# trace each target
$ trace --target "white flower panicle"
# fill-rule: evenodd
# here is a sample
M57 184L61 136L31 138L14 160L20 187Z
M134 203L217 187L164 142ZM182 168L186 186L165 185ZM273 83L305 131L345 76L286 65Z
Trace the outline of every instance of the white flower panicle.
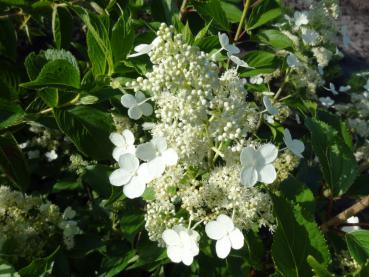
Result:
M128 109L128 117L134 120L153 114L142 126L142 130L153 137L150 141L140 140L140 144L135 145L135 138L132 132L126 129L121 133L112 133L110 139L115 146L113 156L120 166L110 174L111 185L123 187L123 193L130 199L141 197L147 189L154 194L146 202L145 226L150 239L167 248L167 255L172 262L190 265L199 253L199 233L194 229L204 225L206 234L212 239L216 240L216 251L219 258L226 258L232 249L241 249L244 243L243 230L256 229L266 225L271 231L275 228L271 197L256 183L271 184L278 178L274 165L278 155L278 148L270 142L255 149L258 143L250 138L246 142L246 137L257 129L260 116L266 110L270 115L279 118L286 114L285 108L278 103L272 103L267 95L262 99L265 107L260 107L254 102L246 101L247 92L245 88L246 80L241 78L238 72L238 68L253 69L236 54L240 52L239 48L230 42L226 34L219 34L220 49L216 54L224 50L234 66L224 71L213 60L213 56L203 52L197 47L188 45L180 34L175 34L173 27L162 24L157 32L157 37L151 44L140 45L130 57L147 53L153 66L145 75L123 85L122 105ZM273 75L260 75L250 79L256 84L268 83ZM292 138L286 141L295 152L301 154L301 146ZM297 67L297 57L290 67ZM307 25L301 18L298 25ZM232 219L227 216L232 214Z

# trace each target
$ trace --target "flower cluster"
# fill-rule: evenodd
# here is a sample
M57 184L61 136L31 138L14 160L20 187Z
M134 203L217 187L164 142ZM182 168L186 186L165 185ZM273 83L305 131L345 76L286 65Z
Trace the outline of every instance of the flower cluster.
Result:
M133 58L139 55L149 55L153 66L151 71L133 81L128 81L123 88L122 105L128 109L128 115L133 121L145 116L146 122L142 124L142 131L150 133L151 141L135 145L135 135L127 129L119 133L111 133L110 140L115 146L112 155L120 166L110 176L110 183L115 186L123 186L123 192L129 198L141 197L147 189L153 196L146 200L145 227L151 240L157 241L159 245L167 248L168 257L174 262L190 265L199 251L199 242L203 233L194 230L203 224L206 235L211 239L216 240L216 253L219 258L226 258L232 249L238 250L244 246L243 230L257 230L264 225L272 232L276 226L272 210L272 202L266 186L278 181L278 172L275 165L279 160L279 150L273 143L262 143L247 137L255 131L262 114L268 112L270 116L283 117L283 108L279 103L273 104L269 98L264 98L264 107L247 100L246 81L239 76L239 68L252 68L237 56L240 51L225 34L219 34L220 49L213 56L200 51L198 47L186 44L181 34L174 34L174 28L162 24L158 31L157 36L152 43L137 46L129 57ZM293 138L286 128L284 141L289 151L284 153L294 153L292 159L299 161L305 148L302 142ZM219 52L225 52L232 66L226 70L214 61ZM283 173L294 169L296 163Z
M59 207L45 200L40 197L24 195L20 192L12 190L5 186L0 186L0 247L7 245L11 251L8 256L12 264L24 265L36 257L43 257L55 250L59 242L63 239L67 249L74 248L74 236L81 233L76 221L73 219L76 213L69 207L65 209L64 214L60 213Z

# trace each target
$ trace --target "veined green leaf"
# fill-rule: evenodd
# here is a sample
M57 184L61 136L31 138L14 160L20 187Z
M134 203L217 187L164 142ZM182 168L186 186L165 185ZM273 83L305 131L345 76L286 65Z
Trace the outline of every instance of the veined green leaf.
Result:
M358 174L358 167L354 156L351 150L343 141L338 134L337 130L325 123L315 119L307 119L305 123L311 134L312 144L314 151L318 157L320 162L324 178L333 194L334 196L344 194L351 186L354 182Z
M71 109L54 109L55 118L60 128L72 141L79 151L90 157L98 160L111 159L111 155L113 146L109 140L109 135L113 130L112 119L110 115L94 108L86 106L78 106Z
M0 166L2 167L3 171L7 177L14 185L18 189L25 191L30 183L30 177L28 165L23 154L19 148L15 139L11 133L6 133L0 137Z
M368 261L369 257L369 230L359 230L346 234L346 240L349 251L353 258L361 265L365 264Z

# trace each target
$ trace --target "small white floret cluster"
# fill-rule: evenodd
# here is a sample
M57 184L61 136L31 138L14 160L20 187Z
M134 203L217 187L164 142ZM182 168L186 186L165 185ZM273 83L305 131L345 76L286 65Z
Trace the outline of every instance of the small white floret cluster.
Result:
M36 257L43 257L55 250L62 239L67 249L72 249L74 246L74 237L82 232L77 223L78 222L72 219L76 216L76 212L70 207L66 208L63 214L60 212L59 207L37 196L24 195L18 191L13 191L9 188L5 186L0 186L0 245L7 241L14 241L13 248L14 254L4 258L9 258L14 265L21 261L25 261L29 262Z
M145 116L146 122L141 125L145 135L149 134L153 138L148 142L141 141L136 146L134 134L128 128L121 133L112 133L110 139L115 146L113 157L118 163L119 167L110 176L110 183L115 186L122 186L124 194L129 198L141 197L147 190L146 204L145 227L151 240L157 241L159 245L167 248L167 253L172 262L190 265L199 252L200 233L194 230L199 226L204 225L207 236L216 241L216 253L219 258L226 258L232 249L237 250L244 246L243 230L256 230L264 225L272 231L275 227L271 198L265 188L277 180L278 173L275 166L280 150L272 143L261 143L245 138L257 129L258 122L263 112L267 112L272 116L279 116L282 112L268 98L264 98L265 108L246 100L245 80L239 77L238 68L253 69L237 56L240 51L237 46L231 43L226 34L218 34L220 49L213 56L200 51L198 47L187 44L182 36L174 33L174 28L162 24L157 32L157 36L152 43L137 46L129 57L133 58L139 55L149 55L153 68L143 76L125 84L122 105L128 109L128 115L133 121ZM283 140L290 152L300 159L305 148L302 142L292 138L291 134L286 128ZM222 52L227 54L231 67L224 71L214 60L216 55Z

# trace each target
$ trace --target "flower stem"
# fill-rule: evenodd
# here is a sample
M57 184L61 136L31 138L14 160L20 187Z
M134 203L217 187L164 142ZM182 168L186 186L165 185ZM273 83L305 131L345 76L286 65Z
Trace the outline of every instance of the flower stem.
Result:
M348 218L357 214L366 208L369 207L369 195L362 198L356 203L347 209L343 211L320 226L323 231L327 231L330 227L339 225L347 221Z
M246 0L245 4L244 5L243 12L241 16L240 22L238 26L234 40L236 43L240 37L243 26L246 19L247 12L248 12L251 0Z

